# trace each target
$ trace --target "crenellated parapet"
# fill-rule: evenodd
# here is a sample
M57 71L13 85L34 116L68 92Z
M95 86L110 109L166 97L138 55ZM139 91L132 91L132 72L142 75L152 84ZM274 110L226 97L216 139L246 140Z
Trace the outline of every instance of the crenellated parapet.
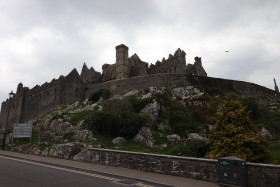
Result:
M163 58L162 61L158 61L154 64L151 64L149 69L148 70L148 74L167 73L180 74L184 74L186 70L186 57L185 59L186 54L184 51L179 48L175 51L174 55L169 54L169 55L168 59Z

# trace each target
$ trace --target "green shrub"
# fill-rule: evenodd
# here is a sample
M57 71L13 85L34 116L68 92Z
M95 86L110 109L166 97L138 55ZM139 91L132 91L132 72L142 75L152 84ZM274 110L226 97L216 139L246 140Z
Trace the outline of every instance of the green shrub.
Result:
M120 123L119 136L121 136L129 138L133 138L139 131L143 126L149 125L150 121L150 118L144 115L141 115L133 113L128 113L120 119L119 120Z
M95 92L89 96L89 101L93 102L94 103L98 101L99 101L100 97L101 97L105 100L110 98L111 96L111 92L109 90L105 89L101 89Z
M253 118L253 120L258 118L260 115L260 108L258 104L255 100L256 99L250 98L244 98L246 99L242 99L241 102L243 105L247 107L246 110L246 111L250 111L250 114L249 114L251 118L252 120Z
M116 99L112 100L109 100L103 103L103 111L94 111L91 117L86 120L87 125L90 130L99 132L99 133L115 137L117 136L121 136L125 137L130 138L134 137L139 131L142 126L151 124L150 118L144 115L140 115L132 111L134 111L129 99Z
M133 109L129 100L125 98L126 99L118 99L108 100L103 103L103 111L111 114L116 117L120 118L121 117L125 114L128 113L133 112Z
M203 158L210 149L210 145L205 141L199 140L192 140L190 141L191 149L194 155L193 156L201 158Z
M139 113L146 105L152 102L152 98L150 98L140 99L133 95L131 96L128 97L128 98L130 102L135 113Z
M118 127L118 121L114 118L112 114L104 112L105 111L94 111L92 115L88 118L86 120L87 128L92 131L94 132L96 131L100 133L101 134L107 134L113 136L114 136Z

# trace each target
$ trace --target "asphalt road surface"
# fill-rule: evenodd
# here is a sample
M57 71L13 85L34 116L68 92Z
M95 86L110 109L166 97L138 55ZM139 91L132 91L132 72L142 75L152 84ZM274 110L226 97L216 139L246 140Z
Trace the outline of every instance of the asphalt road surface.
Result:
M63 186L72 187L121 187L125 186L138 187L153 187L151 186L159 187L164 185L161 185L145 181L141 181L136 179L131 179L123 177L85 170L49 164L16 158L9 157L0 155L0 186L7 187L43 187L47 186L56 187L65 187Z

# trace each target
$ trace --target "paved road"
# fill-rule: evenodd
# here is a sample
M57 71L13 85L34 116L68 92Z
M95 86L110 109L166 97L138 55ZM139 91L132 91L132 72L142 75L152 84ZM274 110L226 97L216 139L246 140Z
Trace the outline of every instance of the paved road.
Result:
M133 180L122 177L98 173L96 172L58 166L26 160L4 156L0 156L0 186L18 186L16 187L25 186L32 187L45 186L60 187L64 186L71 187L78 187L76 186L85 187L89 186L100 187L116 187L127 186L142 187L163 186L161 185L152 183L144 181Z
M189 187L218 187L218 184L209 182L167 175L145 172L124 168L101 165L54 158L38 156L0 150L0 186L20 186L18 187L25 186L76 186L84 187L91 186L97 187L102 186L102 187L121 186L136 186L149 187L153 186L157 187L159 186L164 187L168 186Z

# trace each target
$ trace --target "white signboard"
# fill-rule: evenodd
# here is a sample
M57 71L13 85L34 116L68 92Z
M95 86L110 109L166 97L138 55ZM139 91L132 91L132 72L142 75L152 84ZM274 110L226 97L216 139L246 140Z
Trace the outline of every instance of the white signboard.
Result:
M12 139L17 138L30 138L30 142L31 142L32 130L32 124L14 124L13 129L13 134Z

